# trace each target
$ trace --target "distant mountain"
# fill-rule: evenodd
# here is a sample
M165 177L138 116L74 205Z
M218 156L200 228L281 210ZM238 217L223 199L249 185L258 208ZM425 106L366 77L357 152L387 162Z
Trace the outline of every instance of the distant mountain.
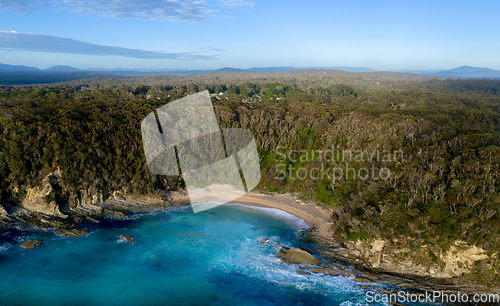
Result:
M8 65L0 64L0 72L15 72L30 71L53 72L98 72L109 73L132 76L144 76L160 74L172 74L176 75L181 74L221 73L254 72L271 72L290 71L316 69L325 70L337 70L349 72L375 72L378 70L362 67L295 67L291 66L283 67L256 67L245 69L226 67L220 69L204 70L165 69L136 69L116 68L112 69L100 68L91 68L84 70L64 65L58 65L42 70L33 67Z
M127 77L159 75L178 75L212 73L228 73L251 72L260 72L262 73L273 72L307 70L336 70L348 72L381 72L370 68L362 67L296 67L292 66L270 67L254 67L247 69L225 67L220 69L204 70L162 69L133 69L117 68L113 69L99 68L91 68L84 70L65 65L57 65L43 70L33 67L14 65L0 64L0 84L10 84L34 82L47 83L63 80L75 79L80 77L101 76ZM411 73L434 76L460 78L481 78L500 79L500 71L487 68L483 68L466 66L456 68L442 71L436 70L393 70L388 72L394 72ZM26 80L23 79L22 74L26 74Z
M117 68L113 69L95 68L90 68L86 71L94 71L114 73L128 75L144 75L167 74L190 74L213 73L226 73L249 72L264 72L262 73L271 72L290 71L316 69L327 70L338 70L350 72L374 72L377 70L363 67L298 67L288 66L286 67L253 67L248 69L244 69L228 67L214 70L193 70L171 69L131 69Z
M313 67L309 69L318 69L333 70L337 70L349 72L377 72L377 70L371 69L372 68L360 67L328 67L320 68L322 67L316 68Z
M273 72L284 71L299 70L304 68L290 67L252 67L254 68L246 69L246 71L253 72Z
M287 67L263 67L265 68L258 67L254 67L249 69L245 69L245 71L256 72L275 72L284 71L305 70L313 69L328 70L337 70L349 72L375 72L376 70L368 68L362 67L297 67L289 66Z
M495 79L500 78L500 71L487 68L474 67L468 66L463 66L452 69L438 72L431 75L436 75L445 78L449 77L458 78L491 78Z
M238 68L225 67L217 70L210 71L213 72L242 72L246 71Z
M40 69L33 67L19 65L15 65L1 64L0 62L0 72L10 72L29 71L40 71Z
M125 78L129 76L121 74L115 74L103 72L81 71L73 71L75 72L68 71L64 72L58 71L4 71L0 71L0 85L13 85L36 84L44 84L69 81L79 79L98 78L96 77L105 78Z
M263 73L270 72L291 71L317 69L322 70L337 70L349 72L379 72L371 68L361 67L296 67L292 66L272 67L254 67L247 69L234 68L230 67L225 67L220 69L204 70L164 69L135 69L117 68L113 69L99 68L91 68L84 70L64 65L57 65L43 70L33 67L14 65L0 64L0 73L9 72L53 72L99 72L118 75L135 76L146 76L162 74L176 75L183 74L221 73L256 72L261 72ZM449 77L460 78L485 78L500 79L500 71L487 68L483 68L466 66L456 68L442 71L438 70L392 70L388 72L414 73L418 74L439 76L445 78Z
M436 73L442 71L440 70L391 70L388 72L394 72L411 73L427 75L433 75Z
M84 71L70 66L62 65L57 65L46 69L44 69L44 71L51 72L75 72Z

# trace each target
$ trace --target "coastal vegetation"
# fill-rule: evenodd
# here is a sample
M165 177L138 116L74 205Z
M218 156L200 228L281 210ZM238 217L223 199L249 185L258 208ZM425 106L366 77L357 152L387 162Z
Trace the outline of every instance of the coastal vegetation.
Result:
M400 254L401 260L412 255L420 260L443 264L438 254L449 251L456 240L484 249L489 256L487 260L478 260L470 277L498 284L500 267L498 256L500 241L500 80L469 80L420 78L415 75L382 75L361 78L358 74L328 75L314 71L309 74L302 72L291 75L277 73L263 77L259 75L217 74L167 77L163 76L123 79L93 79L46 85L2 86L0 96L0 204L8 212L21 203L28 189L39 185L52 171L59 170L62 179L50 182L56 192L47 195L47 205L56 203L62 212L72 199L78 198L82 190L92 189L127 194L156 194L160 191L184 189L182 177L157 176L148 172L141 141L140 122L152 110L189 94L209 90L221 126L247 128L254 133L261 160L262 179L259 188L278 193L295 192L314 199L333 210L331 223L338 242L376 238L382 238L399 248L409 250ZM362 169L384 169L391 175L360 175ZM320 158L326 150L331 150L338 158ZM322 169L335 169L322 176L316 172ZM334 171L345 174L336 177Z

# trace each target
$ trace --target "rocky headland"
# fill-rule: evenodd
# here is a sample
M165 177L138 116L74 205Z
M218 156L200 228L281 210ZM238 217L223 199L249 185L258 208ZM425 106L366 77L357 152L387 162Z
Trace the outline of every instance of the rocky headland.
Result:
M42 185L26 189L24 197L20 199L13 197L9 198L5 207L0 206L0 231L14 228L21 230L31 228L52 229L57 235L77 237L88 234L85 225L90 223L99 223L102 218L121 219L127 219L129 214L134 212L157 209L165 209L171 207L185 205L188 200L183 192L159 192L150 196L140 195L131 195L124 192L103 190L93 185L86 190L72 191L68 199L61 201L61 194L70 193L61 186L61 174L59 170L54 170L42 180Z
M297 248L287 249L281 246L276 257L287 263L296 265L300 273L321 273L329 275L339 275L354 276L359 282L387 282L403 288L426 291L441 291L453 293L459 292L469 294L485 293L490 294L500 294L500 289L496 284L484 281L476 276L477 262L487 260L491 257L482 248L457 240L448 250L435 254L429 261L429 252L424 240L408 237L406 241L389 241L378 238L364 237L339 241L333 237L331 217L333 210L297 195L281 194L249 193L235 202L248 205L272 207L283 210L304 220L311 227L304 234L302 239L305 243L303 249ZM311 264L317 267L311 268Z

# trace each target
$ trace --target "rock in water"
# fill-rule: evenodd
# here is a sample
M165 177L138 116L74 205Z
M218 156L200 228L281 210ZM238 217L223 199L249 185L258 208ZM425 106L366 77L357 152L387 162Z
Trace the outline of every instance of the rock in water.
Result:
M127 235L120 235L120 238L122 238L126 239L129 243L129 244L133 244L135 240L133 240L135 239Z
M311 275L311 273L309 273L309 272L298 269L295 271L299 274L304 275Z
M55 233L59 235L66 236L79 237L85 235L87 235L89 232L85 229L81 230L73 229L67 229L61 228L56 230L55 229Z
M43 240L28 240L22 243L22 247L25 249L33 249L41 246L43 242Z
M262 244L268 243L271 241L267 238L263 238L260 242Z
M308 252L299 248L295 248L293 247L289 249L282 247L279 253L277 253L276 257L287 263L292 264L318 264L322 262L322 261L316 258Z

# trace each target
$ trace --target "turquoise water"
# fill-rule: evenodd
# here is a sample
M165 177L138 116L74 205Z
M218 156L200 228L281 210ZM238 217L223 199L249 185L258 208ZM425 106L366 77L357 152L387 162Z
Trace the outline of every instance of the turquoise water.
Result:
M88 228L91 234L78 238L64 238L49 232L35 231L17 236L5 233L0 246L0 304L5 305L316 305L365 305L365 291L350 277L337 277L317 275L299 275L292 266L285 264L275 258L278 248L272 245L301 246L298 235L305 225L303 221L281 211L267 208L252 208L241 205L224 205L210 210L195 214L187 210L157 211L136 215L133 220L106 221ZM25 250L19 246L25 239L42 239L46 242L39 249ZM135 238L135 243L130 246L126 240L118 238L123 233ZM258 243L263 238L270 238L271 244Z

